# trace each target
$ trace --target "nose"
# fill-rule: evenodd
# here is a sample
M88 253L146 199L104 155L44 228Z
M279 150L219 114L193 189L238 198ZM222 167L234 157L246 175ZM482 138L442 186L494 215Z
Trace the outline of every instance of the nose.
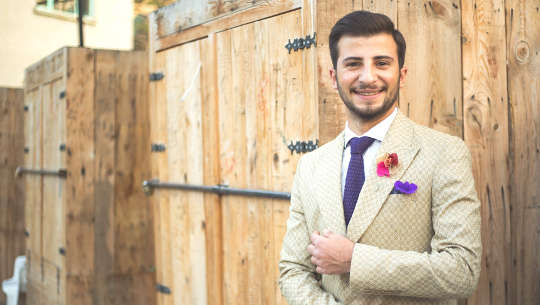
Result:
M369 84L374 82L376 79L373 68L369 65L364 65L360 72L359 78L358 78L361 83Z

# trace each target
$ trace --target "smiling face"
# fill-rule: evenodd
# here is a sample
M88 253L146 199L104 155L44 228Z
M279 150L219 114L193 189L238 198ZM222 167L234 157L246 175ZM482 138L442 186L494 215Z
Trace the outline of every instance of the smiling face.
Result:
M399 68L397 46L391 35L386 33L382 33L370 36L343 36L338 43L339 55L336 68L330 70L334 88L338 90L341 98L347 107L349 122L353 124L357 123L365 127L370 127L381 121L392 113L398 97L399 88L403 86L407 70L407 67Z

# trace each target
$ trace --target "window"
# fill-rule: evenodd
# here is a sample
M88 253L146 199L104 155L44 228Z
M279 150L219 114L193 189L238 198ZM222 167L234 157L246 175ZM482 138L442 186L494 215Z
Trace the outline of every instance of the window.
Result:
M79 0L36 0L36 5L34 11L39 14L71 20L75 20L77 16ZM81 11L86 20L89 17L93 17L94 13L94 0L87 0L85 1L80 1L83 3L83 7L81 7Z

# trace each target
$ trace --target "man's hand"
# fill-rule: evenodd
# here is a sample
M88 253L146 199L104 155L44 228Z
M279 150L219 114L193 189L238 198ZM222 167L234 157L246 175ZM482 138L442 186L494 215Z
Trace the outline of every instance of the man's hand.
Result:
M308 252L312 255L311 262L316 265L316 272L322 274L340 274L350 272L351 261L354 247L354 243L345 237L341 235L332 232L328 230L324 230L321 236L317 231L313 232L310 238L312 243L307 248Z

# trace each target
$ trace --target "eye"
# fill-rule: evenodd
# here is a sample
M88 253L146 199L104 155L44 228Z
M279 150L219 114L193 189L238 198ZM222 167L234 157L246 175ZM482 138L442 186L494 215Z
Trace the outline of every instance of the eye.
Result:
M379 61L375 64L377 64L377 66L382 66L380 67L387 66L390 64L390 63L386 61Z

